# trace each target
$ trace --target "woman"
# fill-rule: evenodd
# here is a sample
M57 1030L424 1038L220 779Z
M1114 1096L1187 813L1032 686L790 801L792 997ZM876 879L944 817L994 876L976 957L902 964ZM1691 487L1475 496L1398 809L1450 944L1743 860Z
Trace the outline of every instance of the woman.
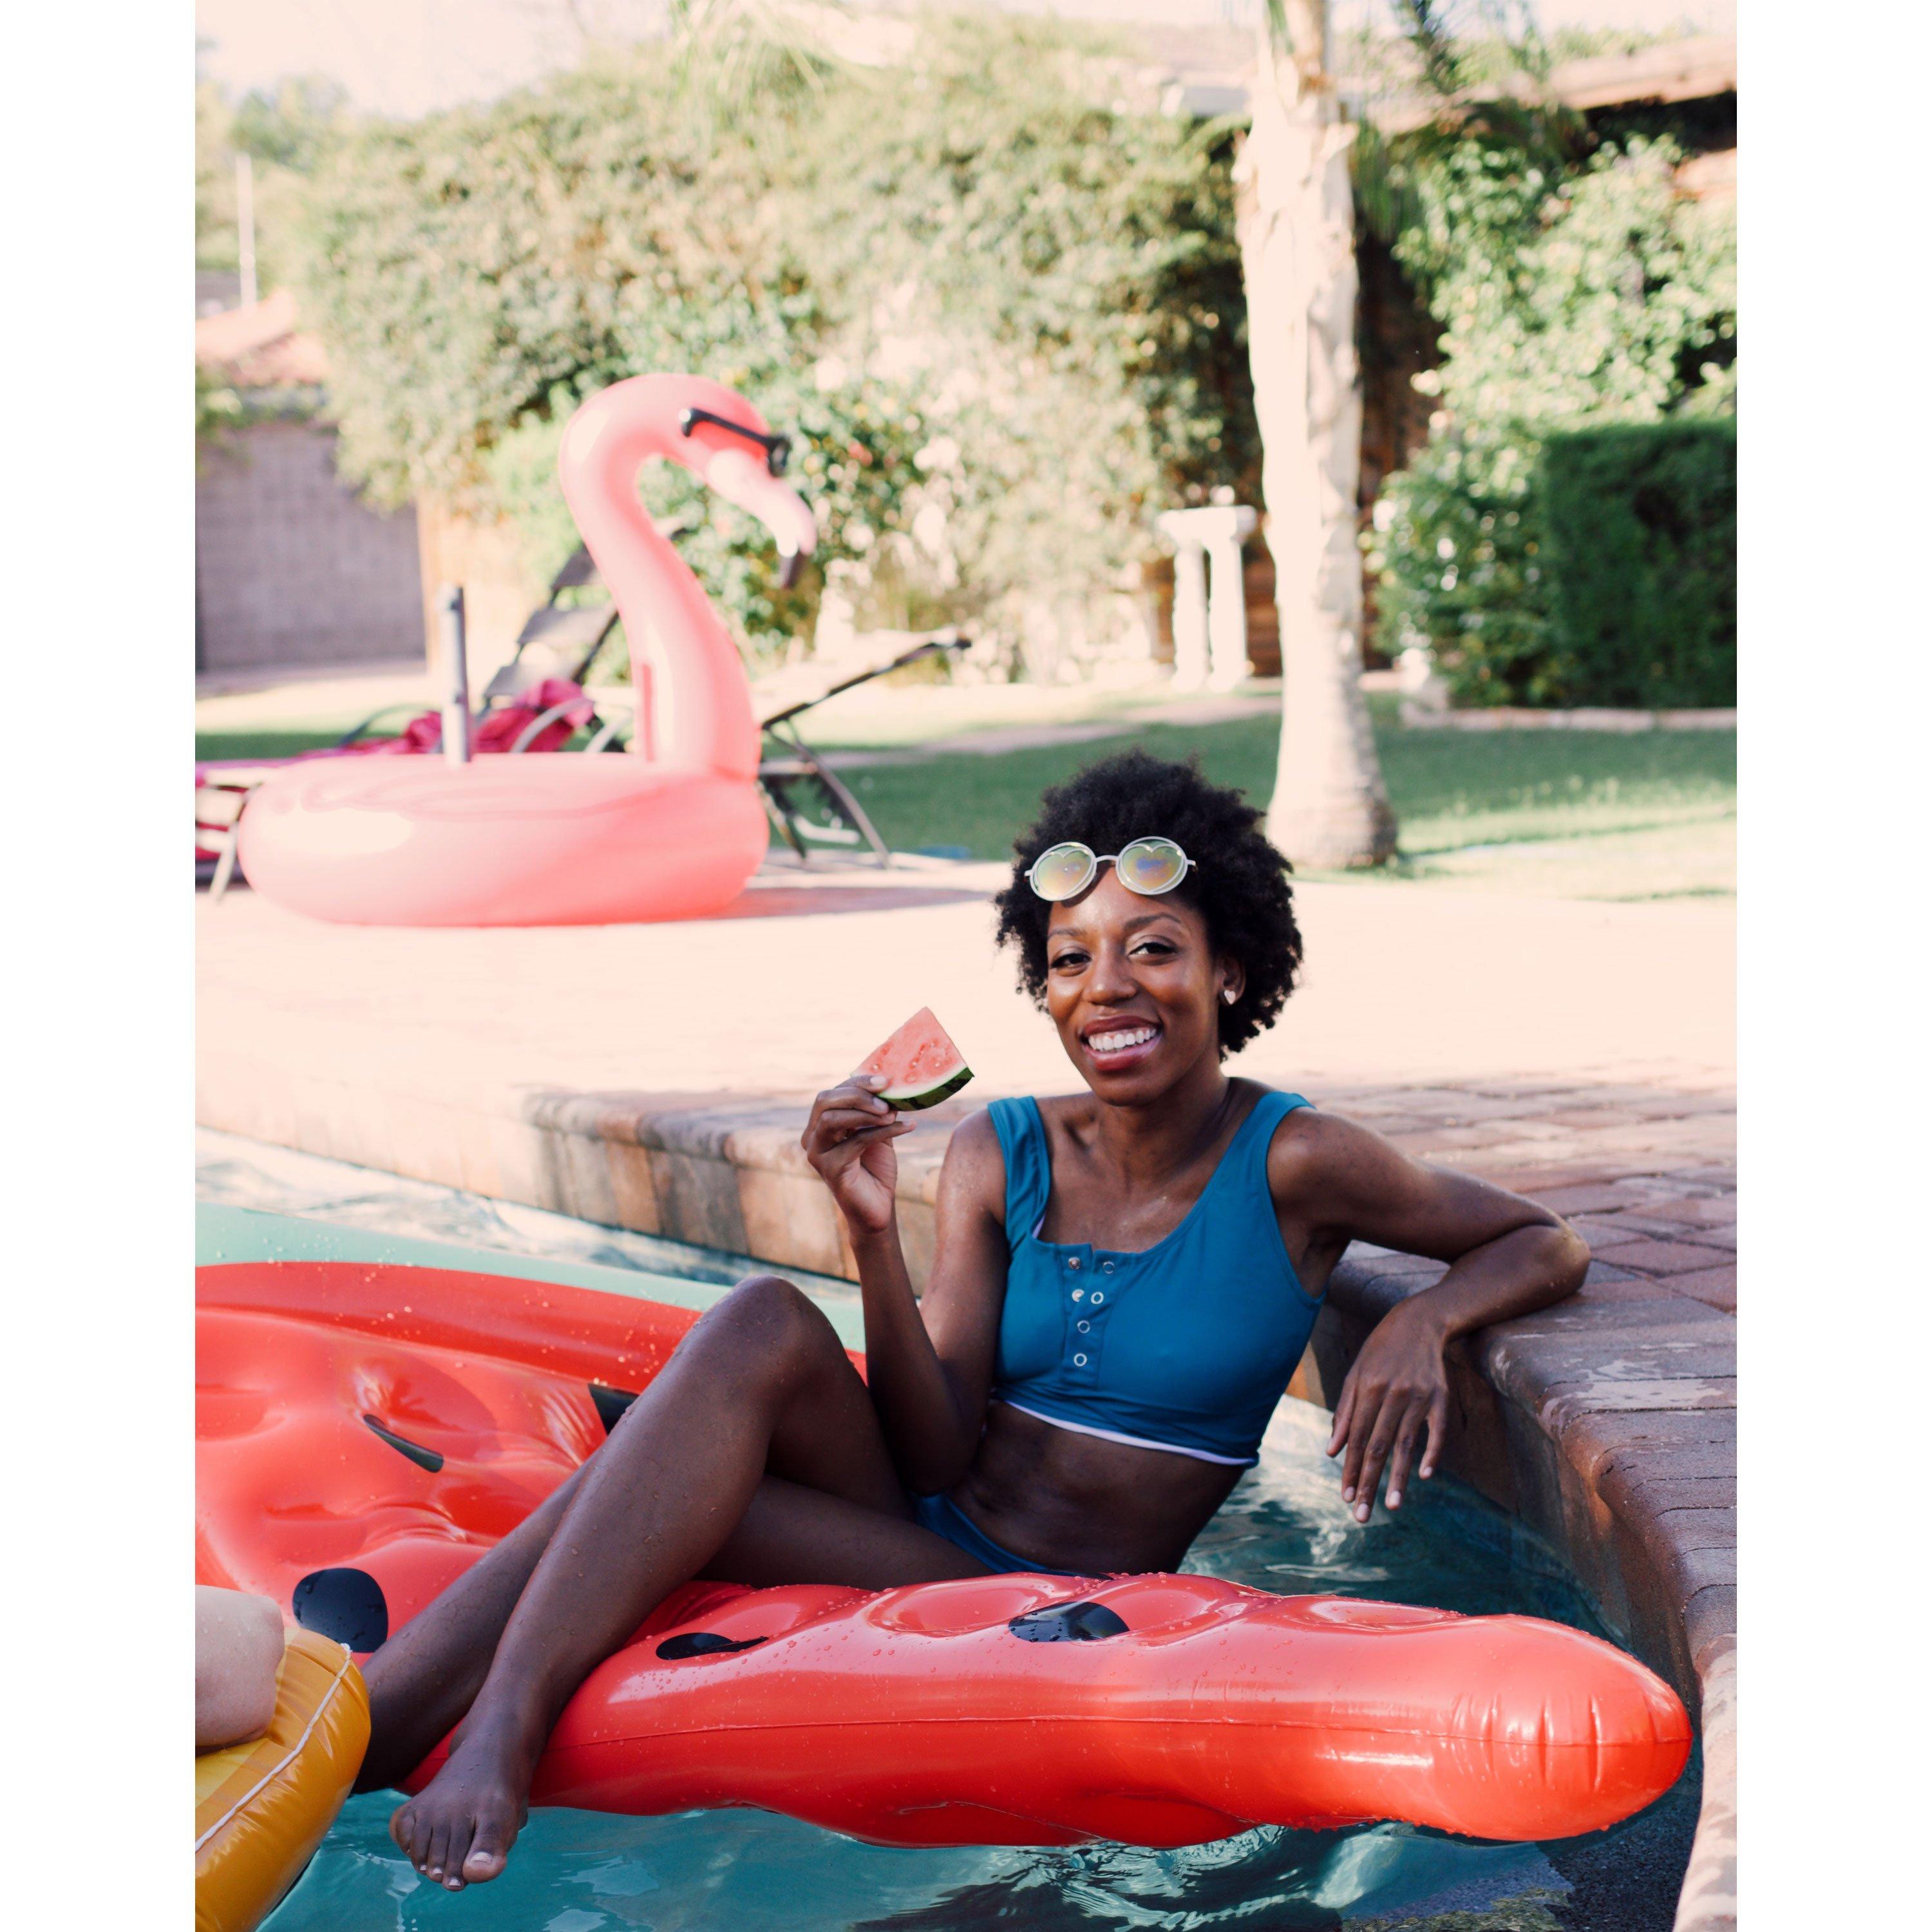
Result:
M1588 1250L1553 1214L1474 1178L1412 1161L1368 1130L1223 1071L1222 1060L1274 1021L1292 986L1301 952L1284 865L1243 799L1186 767L1127 753L1048 793L999 902L1000 939L1017 946L1022 985L1049 1015L1085 1090L1047 1101L995 1101L954 1132L938 1184L937 1255L922 1301L912 1292L895 1220L896 1139L910 1127L857 1078L817 1097L802 1144L844 1216L863 1292L868 1380L860 1381L826 1317L796 1287L772 1275L749 1278L704 1316L593 1458L529 1520L375 1655L368 1670L374 1735L362 1789L403 1777L468 1712L446 1766L392 1821L394 1838L424 1875L454 1890L502 1870L550 1729L579 1684L673 1588L697 1574L757 1585L812 1581L872 1588L1018 1569L1089 1576L1174 1568L1240 1476L1304 1348L1330 1271L1354 1238L1449 1261L1440 1282L1392 1310L1369 1337L1342 1388L1330 1444L1357 1520L1365 1523L1384 1474L1388 1507L1438 1461L1448 1409L1444 1350L1455 1336L1559 1300L1583 1280Z

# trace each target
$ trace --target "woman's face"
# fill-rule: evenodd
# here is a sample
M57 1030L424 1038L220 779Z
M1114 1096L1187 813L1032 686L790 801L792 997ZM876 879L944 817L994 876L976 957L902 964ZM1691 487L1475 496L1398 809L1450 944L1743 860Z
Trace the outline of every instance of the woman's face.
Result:
M1098 1097L1127 1104L1156 1098L1204 1056L1219 1060L1217 1010L1225 990L1238 998L1242 983L1238 965L1213 954L1202 916L1171 896L1147 898L1120 885L1110 863L1085 893L1052 908L1046 946L1048 1007L1070 1058Z

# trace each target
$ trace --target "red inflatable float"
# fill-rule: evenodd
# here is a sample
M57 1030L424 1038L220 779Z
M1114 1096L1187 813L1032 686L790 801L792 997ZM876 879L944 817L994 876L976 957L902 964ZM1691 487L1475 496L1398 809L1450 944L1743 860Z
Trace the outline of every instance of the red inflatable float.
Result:
M1549 1839L1612 1825L1663 1793L1684 1766L1691 1733L1678 1699L1635 1660L1581 1631L1525 1616L1477 1617L1329 1597L1280 1598L1215 1579L1179 1574L1085 1581L1018 1574L868 1593L817 1586L757 1591L697 1582L674 1594L584 1684L560 1721L536 1777L533 1802L640 1814L754 1804L878 1843L1067 1844L1098 1838L1163 1846L1210 1840L1264 1823L1323 1828L1392 1818L1488 1839ZM303 1622L367 1654L526 1514L592 1451L697 1317L692 1311L494 1274L350 1262L250 1261L202 1269L199 1286L198 1577L272 1595Z
M692 572L646 515L635 488L641 465L655 458L678 462L771 529L788 566L815 546L811 510L779 478L785 446L742 396L700 376L657 374L623 381L586 400L570 421L560 456L560 476L569 508L624 620L640 715L631 754L478 760L467 764L412 759L326 758L292 765L268 777L249 801L238 832L240 863L252 886L275 902L332 922L422 926L608 923L701 916L721 910L739 894L766 852L769 821L757 788L760 734L736 647Z

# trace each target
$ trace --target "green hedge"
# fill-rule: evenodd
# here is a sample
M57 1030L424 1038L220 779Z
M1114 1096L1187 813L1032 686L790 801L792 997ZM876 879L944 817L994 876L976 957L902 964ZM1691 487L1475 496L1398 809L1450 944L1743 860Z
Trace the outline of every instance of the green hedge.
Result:
M1404 161L1416 210L1394 248L1442 327L1441 367L1414 379L1419 390L1440 398L1428 442L1383 486L1366 547L1380 582L1377 640L1384 651L1425 650L1459 705L1677 704L1718 686L1712 673L1690 668L1718 651L1710 618L1690 620L1702 642L1660 647L1653 610L1672 572L1726 571L1734 514L1697 476L1710 466L1688 455L1618 458L1612 451L1706 449L1736 411L1734 211L1685 199L1676 178L1681 152L1663 139L1606 143L1581 161L1478 135ZM1552 532L1550 488L1563 490L1573 462L1588 472L1566 507L1563 543ZM1544 452L1566 438L1602 455L1558 456L1553 478ZM1621 534L1600 532L1611 561L1600 561L1594 524L1622 518ZM1685 608L1705 610L1716 593L1684 588ZM1680 533L1672 559L1657 549L1672 530ZM1612 434L1628 427L1640 440L1623 445Z
M1718 418L1614 425L1553 435L1545 440L1538 486L1548 541L1558 650L1565 661L1574 704L1692 707L1736 704L1736 436L1734 422Z

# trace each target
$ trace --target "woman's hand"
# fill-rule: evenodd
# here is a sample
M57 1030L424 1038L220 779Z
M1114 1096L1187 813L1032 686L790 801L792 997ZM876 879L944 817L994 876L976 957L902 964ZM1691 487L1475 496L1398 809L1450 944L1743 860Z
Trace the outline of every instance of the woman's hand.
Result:
M881 1234L892 1225L896 1209L896 1156L893 1142L913 1129L874 1090L886 1083L878 1076L855 1076L816 1096L800 1142L811 1164L827 1185L854 1234Z
M1368 1522L1385 1465L1388 1474L1387 1504L1390 1510L1400 1508L1406 1484L1420 1450L1420 1476L1432 1476L1442 1448L1448 1415L1446 1333L1424 1295L1397 1304L1372 1330L1344 1382L1327 1453L1331 1457L1344 1452L1342 1495L1359 1523Z
M1443 1452L1449 1409L1446 1350L1451 1340L1553 1305L1583 1283L1590 1259L1588 1246L1550 1210L1468 1174L1416 1161L1369 1129L1337 1115L1292 1114L1292 1127L1278 1134L1269 1154L1269 1181L1291 1253L1310 1253L1330 1266L1354 1240L1450 1264L1439 1280L1394 1306L1372 1331L1348 1374L1337 1402L1328 1454L1344 1454L1343 1495L1358 1522L1368 1522L1385 1467L1389 1508L1400 1508L1411 1471L1432 1476Z

